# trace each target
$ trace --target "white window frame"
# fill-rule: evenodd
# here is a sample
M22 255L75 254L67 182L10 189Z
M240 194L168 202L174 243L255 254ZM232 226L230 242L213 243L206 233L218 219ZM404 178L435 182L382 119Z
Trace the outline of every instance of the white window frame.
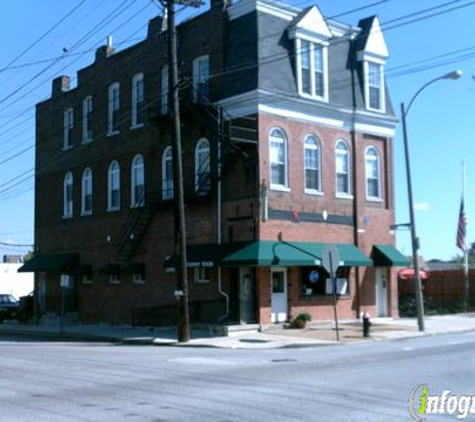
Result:
M83 274L82 279L82 283L85 284L93 284L92 274Z
M74 126L74 108L69 108L64 111L63 116L63 149L66 150L72 147L72 133Z
M201 138L197 143L195 149L195 164L195 192L198 192L200 185L200 181L202 174L206 174L206 170L210 174L211 170L211 166L210 145L209 141L205 138ZM204 169L200 169L202 161L202 156L207 156L208 161L208 165ZM210 178L208 184L208 190L200 192L202 194L207 194L210 189Z
M380 154L377 148L371 145L366 148L364 157L365 159L365 184L366 200L376 202L381 202L382 198L381 183L381 159ZM369 194L368 183L369 179L375 179L372 175L369 174L369 165L368 160L376 161L377 176L376 178L377 184L378 194L377 196L373 196ZM376 154L369 157L369 151L374 151Z
M117 119L117 125L119 128L119 121L120 99L120 85L117 81L109 86L108 93L108 130L107 135L110 136L119 134L119 129L114 129L114 123L116 117Z
M199 266L193 268L193 281L196 283L209 283L210 281L209 267L205 267Z
M365 101L367 110L374 111L382 113L386 113L385 89L384 82L384 61L374 59L372 60L365 60L363 63L364 67L365 93ZM375 108L371 107L370 100L370 65L374 65L379 67L379 80L380 84L379 89L379 98L380 108Z
M141 207L145 205L145 170L144 159L141 154L137 154L132 161L131 170L131 208ZM138 183L138 176L143 180L142 186L143 192L143 196L140 201L136 196L136 188L141 185Z
M286 133L281 127L275 127L270 130L269 135L269 139L268 143L269 149L269 159L270 189L273 190L286 191L286 192L290 191L289 187L289 183L288 152L288 139ZM284 184L278 184L272 182L272 164L283 165L284 173ZM275 142L282 143L283 147L284 157L284 163L274 162L272 156L272 142L277 143ZM277 131L283 134L282 138L278 137L273 137L273 133Z
M92 96L88 96L83 100L82 107L82 143L88 143L92 141L92 109L93 105L92 100Z
M120 210L121 197L120 164L115 160L110 163L108 170L107 204L107 211L111 212L112 211L116 211ZM116 175L118 183L118 204L115 206L112 205L112 195L114 184L114 176Z
M143 274L135 273L133 274L132 275L132 283L135 284L145 284L145 275Z
M336 142L334 150L335 175L335 196L338 198L343 198L352 199L353 197L351 193L352 192L351 179L351 173L352 169L351 156L352 152L348 144L345 140L341 139ZM337 164L338 146L341 144L345 146L346 154L346 158L347 166L348 170L346 174L348 188L348 192L343 192L338 190L338 173Z
M144 121L139 122L139 113L140 111L139 106L142 102L142 119L146 118L145 117L144 102L144 77L143 73L135 74L132 80L132 108L131 106L132 114L132 120L131 129L136 129L144 126Z
M298 92L301 97L325 102L329 102L329 88L328 65L328 42L315 39L313 38L300 36L295 38L297 78ZM303 92L302 63L303 60L302 55L303 49L302 45L302 41L309 42L310 80L310 93ZM316 95L315 62L315 47L321 48L322 54L322 63L323 95Z
M161 69L161 102L160 106L161 114L164 115L168 114L168 108L169 84L168 65L163 65Z
M74 181L73 176L71 172L67 172L63 180L63 218L69 218L73 217L74 202L73 195Z
M121 284L120 275L116 273L114 274L108 274L108 280L109 284Z
M313 134L307 134L304 139L304 149L303 147L304 154L303 158L304 168L304 193L312 195L323 195L322 186L322 157L321 144L318 137ZM306 150L316 151L317 157L316 156L317 164L317 169L309 169L312 170L316 170L318 177L318 184L317 189L311 189L307 187L307 180L306 173L307 169L306 156ZM311 139L315 140L315 144L310 145L306 143Z
M91 168L86 168L83 173L82 177L81 190L81 215L85 216L88 215L92 215L93 205L92 207L93 187L93 176ZM88 195L90 195L90 209L86 209L87 202L86 200ZM88 194L88 189L90 191Z
M209 55L205 55L197 57L193 61L193 102L200 102L199 93L199 84L207 84L206 101L209 97L209 91L210 69L210 59ZM206 66L206 70L205 74L201 74L202 66L204 63Z
M168 145L165 149L162 156L162 200L168 200L174 198L173 174L173 164L172 147ZM168 166L166 165L170 162L171 164L172 174L170 175L167 174L167 170Z

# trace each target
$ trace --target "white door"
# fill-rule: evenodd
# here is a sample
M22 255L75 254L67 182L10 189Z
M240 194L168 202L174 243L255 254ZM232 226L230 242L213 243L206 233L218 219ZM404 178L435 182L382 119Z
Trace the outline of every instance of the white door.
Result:
M285 322L287 318L287 276L286 269L282 268L272 268L271 271L271 322L276 323L281 322Z
M376 301L378 317L384 317L388 315L388 306L387 300L388 296L387 287L387 272L386 268L379 268L375 270L376 283L375 284Z

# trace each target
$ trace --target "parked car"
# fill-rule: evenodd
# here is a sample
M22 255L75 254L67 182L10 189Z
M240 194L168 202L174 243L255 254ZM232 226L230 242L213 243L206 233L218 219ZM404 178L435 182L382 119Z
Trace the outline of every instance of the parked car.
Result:
M12 295L8 294L0 294L0 324L6 319L10 319L15 318L18 316L20 305L19 301L15 299Z

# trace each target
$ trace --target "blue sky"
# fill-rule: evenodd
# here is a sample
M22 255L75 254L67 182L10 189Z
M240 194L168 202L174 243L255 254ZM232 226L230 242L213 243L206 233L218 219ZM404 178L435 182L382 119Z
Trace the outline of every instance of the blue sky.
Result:
M455 69L461 69L465 76L457 81L440 81L428 88L415 102L408 117L408 127L418 234L421 240L421 252L426 259L449 259L456 254L455 239L462 187L462 159L467 160L467 190L466 205L468 242L475 241L472 228L475 198L471 193L475 183L475 86L472 76L475 72L475 41L473 37L473 23L475 15L475 2L467 0L396 0L376 1L322 0L317 3L324 15L355 25L359 19L375 14L379 16L390 53L386 68L388 83L394 107L398 115L401 101L408 102L417 90L427 81ZM34 104L49 96L52 78L64 73L75 77L76 71L93 60L95 48L104 43L106 36L112 34L116 45L121 49L145 36L147 20L160 13L159 7L150 0L2 0L0 4L0 131L0 242L19 244L33 244L34 204ZM394 140L397 223L408 222L407 193L401 131L399 126ZM397 246L408 255L411 251L409 232L398 232ZM27 251L27 247L0 246L0 254ZM54 62L32 63L62 56L64 47L69 50L69 55ZM42 39L37 40L76 7L75 11ZM303 7L314 3L306 1L291 0L287 3ZM36 41L39 42L16 60L9 69L4 70L16 57ZM103 27L91 32L91 36L81 42L81 38L102 23ZM198 11L191 9L181 13L179 17L183 18ZM115 16L113 11L122 5L124 10Z

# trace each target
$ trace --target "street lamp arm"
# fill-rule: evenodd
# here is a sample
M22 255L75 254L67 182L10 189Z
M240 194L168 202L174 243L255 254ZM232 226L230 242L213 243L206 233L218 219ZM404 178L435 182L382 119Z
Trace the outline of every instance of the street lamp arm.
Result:
M422 91L430 85L440 80L445 79L450 79L454 80L460 78L462 75L462 71L458 70L447 73L447 74L438 77L431 80L422 86L414 95L410 101L405 111L405 113L404 117L407 117L407 115L411 107L415 100Z
M421 92L430 85L442 79L444 79L444 76L440 76L428 82L421 87L414 95L410 101L405 111L405 116L403 117L407 117L409 110L412 105Z

